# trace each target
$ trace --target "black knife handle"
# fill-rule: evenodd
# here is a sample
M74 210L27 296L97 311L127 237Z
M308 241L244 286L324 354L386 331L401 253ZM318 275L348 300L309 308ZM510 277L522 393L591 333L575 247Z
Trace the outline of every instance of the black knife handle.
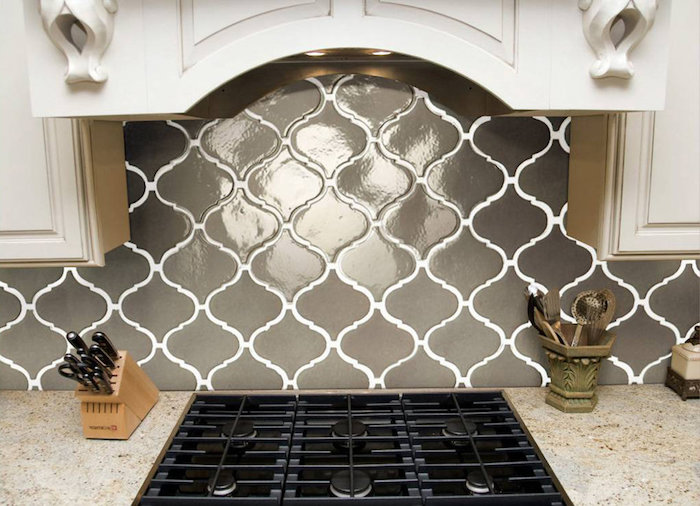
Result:
M116 366L115 362L110 358L98 344L92 344L88 353L105 367L111 370L115 368Z
M77 350L81 348L87 351L88 347L82 338L74 331L71 331L66 334L66 339L71 346Z
M91 374L91 378L97 385L100 393L107 395L113 394L113 389L109 381L104 378L98 371L94 371Z
M116 349L112 343L109 339L104 333L100 332L95 332L92 337L92 341L100 346L105 353L115 362L119 357Z
M80 359L83 364L88 367L90 371L97 371L104 375L106 378L110 378L114 375L105 367L94 358L87 354L84 353L80 355Z

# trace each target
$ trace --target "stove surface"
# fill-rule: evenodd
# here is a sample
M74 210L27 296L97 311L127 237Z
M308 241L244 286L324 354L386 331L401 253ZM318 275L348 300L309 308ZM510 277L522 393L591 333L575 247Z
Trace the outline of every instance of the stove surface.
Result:
M447 392L443 393L369 394L300 394L254 395L196 394L137 497L135 504L150 505L241 504L264 505L318 505L356 503L371 505L565 505L558 486L501 392Z

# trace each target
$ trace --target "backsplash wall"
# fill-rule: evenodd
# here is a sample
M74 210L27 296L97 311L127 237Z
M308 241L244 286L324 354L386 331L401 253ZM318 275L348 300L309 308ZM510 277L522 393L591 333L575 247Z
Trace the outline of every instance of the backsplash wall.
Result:
M299 82L270 95L235 118L210 121L128 123L125 127L132 241L108 254L105 268L0 269L0 388L74 388L54 370L68 348L62 336L71 328L87 333L100 329L133 354L162 389L435 387L541 385L547 381L547 363L526 317L523 287L533 280L545 288L561 288L564 308L581 289L610 287L618 296L614 357L602 365L601 383L663 382L671 345L687 339L700 318L700 265L691 261L599 262L593 249L565 236L569 120L565 118L463 118L443 109L424 93L397 82L361 76L336 76Z

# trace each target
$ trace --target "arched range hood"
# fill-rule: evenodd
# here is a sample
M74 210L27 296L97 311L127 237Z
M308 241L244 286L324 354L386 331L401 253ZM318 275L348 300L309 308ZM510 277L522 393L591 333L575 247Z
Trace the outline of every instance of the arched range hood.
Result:
M264 94L300 78L333 73L363 73L401 80L424 89L455 111L472 114L505 114L515 112L553 112L648 110L664 108L670 3L653 0L587 0L560 2L536 0L433 0L271 0L224 2L213 0L44 0L24 2L33 113L37 116L100 117L107 118L158 117L178 115L221 116L233 114Z

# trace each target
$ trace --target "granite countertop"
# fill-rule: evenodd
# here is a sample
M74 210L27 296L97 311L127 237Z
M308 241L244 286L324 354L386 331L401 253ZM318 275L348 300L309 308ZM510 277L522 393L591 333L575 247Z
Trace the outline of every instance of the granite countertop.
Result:
M700 400L683 401L670 390L660 385L599 387L599 405L591 414L564 414L545 404L546 388L510 388L505 391L574 505L700 504ZM0 391L0 504L37 504L66 505L97 504L128 505L133 500L190 397L191 392L162 392L158 403L128 441L85 440L82 436L78 404L72 392L34 392Z

